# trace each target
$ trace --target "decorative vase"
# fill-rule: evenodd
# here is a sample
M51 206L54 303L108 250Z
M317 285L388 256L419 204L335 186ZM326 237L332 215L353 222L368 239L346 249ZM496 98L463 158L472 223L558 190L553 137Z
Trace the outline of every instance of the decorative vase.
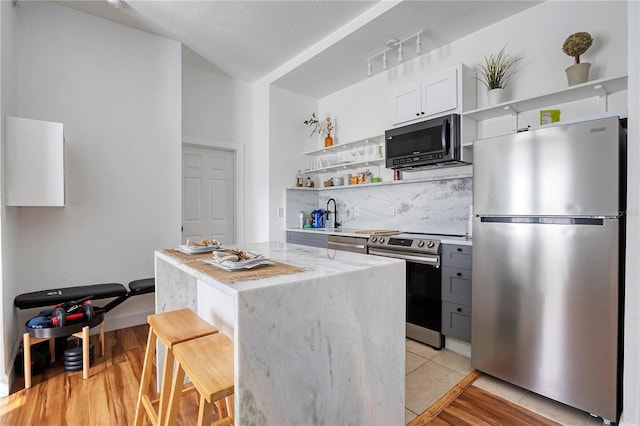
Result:
M504 93L504 89L502 88L495 88L497 89L492 89L488 91L488 97L489 105L495 105L499 104L503 102Z
M333 145L333 139L329 133L325 138L325 147L329 147Z
M570 66L565 70L566 72L569 86L584 83L588 81L589 71L591 64L582 62Z

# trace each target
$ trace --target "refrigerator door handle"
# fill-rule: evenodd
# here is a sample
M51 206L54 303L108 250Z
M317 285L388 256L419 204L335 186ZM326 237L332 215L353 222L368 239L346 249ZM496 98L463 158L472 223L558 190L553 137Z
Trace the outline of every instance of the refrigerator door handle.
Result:
M576 225L590 225L603 226L605 218L584 218L562 217L528 217L490 216L488 217L480 217L481 222L503 223L524 224L553 224Z

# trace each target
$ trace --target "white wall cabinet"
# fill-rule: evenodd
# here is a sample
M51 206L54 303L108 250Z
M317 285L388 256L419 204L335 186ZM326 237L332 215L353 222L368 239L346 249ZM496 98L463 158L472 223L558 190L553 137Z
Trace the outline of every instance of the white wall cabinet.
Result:
M5 116L5 135L6 147L5 168L6 206L65 206L64 149L63 124L59 123L15 117Z
M476 103L475 86L475 80L469 77L473 76L473 71L463 64L431 75L413 83L396 88L391 92L392 112L392 124L397 125L428 118L448 112L456 112L461 113L463 109L475 108Z

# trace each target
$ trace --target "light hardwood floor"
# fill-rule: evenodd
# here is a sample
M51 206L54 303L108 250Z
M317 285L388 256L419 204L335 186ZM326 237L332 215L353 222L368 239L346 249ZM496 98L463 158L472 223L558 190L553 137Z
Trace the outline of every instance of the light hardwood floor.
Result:
M148 325L134 327L105 333L105 357L96 356L89 380L82 380L82 371L74 372L65 371L60 360L52 365L41 374L33 377L32 387L24 390L24 380L21 376L15 380L11 395L5 398L0 398L0 425L132 425L135 415L135 409L148 332ZM197 416L197 407L194 393L183 398L178 424L182 425L193 424ZM92 336L91 340L97 347L98 341L97 336Z
M61 361L56 362L41 374L33 377L33 387L24 390L24 379L18 376L13 385L11 396L0 398L0 425L22 426L59 425L132 425L149 327L142 325L105 333L105 357L96 357L88 380L82 380L82 371L74 372L65 371ZM411 341L407 341L407 376L406 394L407 406L405 423L409 423L430 406L472 371L467 358L446 350L438 351ZM483 376L475 381L474 385L564 424L592 426L602 419L591 418L588 414L532 394L488 376ZM179 426L193 424L197 416L197 407L194 393L183 398L178 421ZM92 336L92 341L98 346L97 336ZM497 419L501 413L495 413Z

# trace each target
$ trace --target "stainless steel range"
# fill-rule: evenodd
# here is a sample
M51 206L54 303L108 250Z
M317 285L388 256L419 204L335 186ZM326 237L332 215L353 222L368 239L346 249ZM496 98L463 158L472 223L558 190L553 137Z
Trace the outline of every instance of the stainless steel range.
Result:
M368 254L404 259L406 263L406 292L407 296L406 305L406 337L425 343L437 349L442 348L444 339L441 333L442 312L441 289L441 272L440 268L441 254L441 244L438 235L410 233L404 233L395 235L381 236L373 235L368 239Z

